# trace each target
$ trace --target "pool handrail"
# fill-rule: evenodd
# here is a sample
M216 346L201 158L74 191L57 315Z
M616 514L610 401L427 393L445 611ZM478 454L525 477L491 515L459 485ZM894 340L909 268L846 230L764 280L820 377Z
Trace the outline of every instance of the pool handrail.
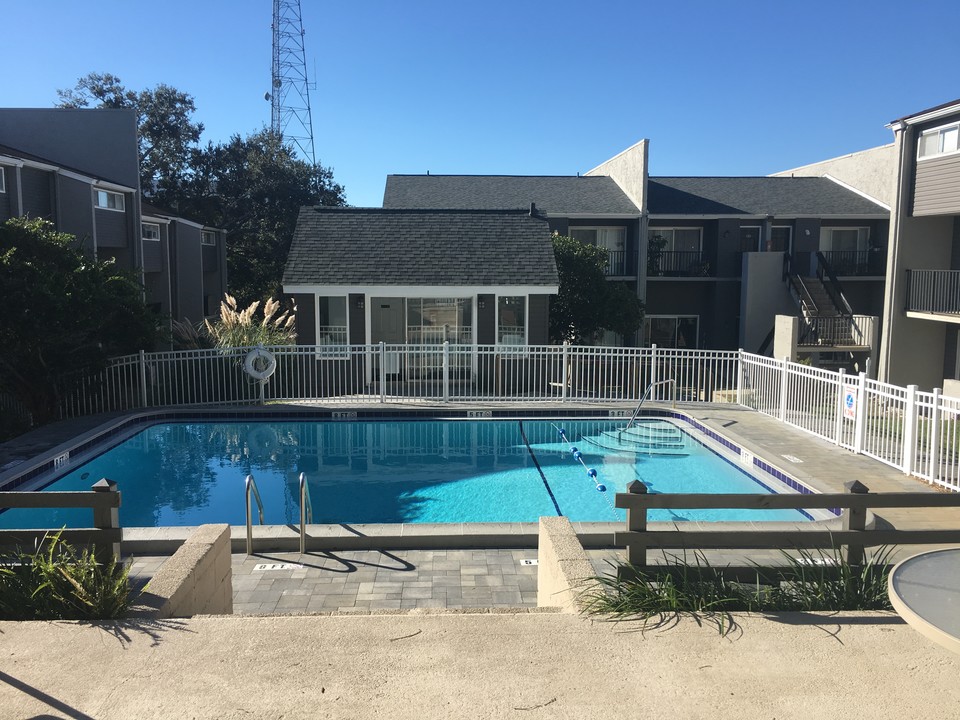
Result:
M668 379L650 383L647 387L630 420L625 427L622 428L618 431L621 433L629 429L637 418L643 404L650 394L652 389L657 386L671 383L673 391L671 397L672 407L676 408L676 381L673 377Z
M253 552L252 522L251 489L257 503L259 518L259 524L264 525L263 504L255 480L252 474L247 474L245 481L246 530L246 554L250 556Z
M309 485L307 481L305 473L301 472L299 476L300 516L300 554L303 555L306 551L306 526L313 523L313 511Z

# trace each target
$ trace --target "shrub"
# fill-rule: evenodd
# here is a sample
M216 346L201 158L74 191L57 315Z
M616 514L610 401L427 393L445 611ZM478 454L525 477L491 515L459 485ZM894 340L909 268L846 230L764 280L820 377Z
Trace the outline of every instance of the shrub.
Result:
M61 619L80 620L121 618L129 606L129 568L112 559L105 565L98 564L92 553L86 549L78 551L61 539L60 533L46 536L34 553L16 552L0 557L0 620L42 620Z

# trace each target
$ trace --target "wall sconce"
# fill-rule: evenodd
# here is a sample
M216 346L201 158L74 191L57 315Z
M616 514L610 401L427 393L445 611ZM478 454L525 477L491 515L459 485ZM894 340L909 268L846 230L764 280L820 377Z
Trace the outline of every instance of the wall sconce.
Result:
M478 299L478 304L477 302L478 309L482 310L485 309L485 300L483 299Z
M365 306L365 301L363 297L362 296L356 300L356 308L359 310L363 310Z

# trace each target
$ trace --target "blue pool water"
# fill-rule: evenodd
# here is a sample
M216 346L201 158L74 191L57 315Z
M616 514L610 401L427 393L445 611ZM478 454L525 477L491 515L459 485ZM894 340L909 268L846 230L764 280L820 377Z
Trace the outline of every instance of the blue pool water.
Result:
M244 524L244 478L253 473L263 500L265 524L299 524L298 476L306 472L311 491L315 523L389 523L534 522L541 516L557 515L556 507L523 442L517 421L401 421L248 423L170 423L151 426L49 484L44 490L86 490L102 476L117 482L122 494L121 524L126 527L189 526L212 522ZM765 493L767 488L687 435L676 442L676 427L664 420L643 423L643 438L660 438L658 427L671 434L666 455L649 454L646 444L624 448L601 433L623 426L624 421L580 420L562 422L569 442L564 442L551 421L529 420L522 423L561 513L574 521L623 521L624 511L613 509L614 494L638 478L653 492ZM90 509L73 510L11 510L0 514L0 528L89 527ZM808 520L798 511L764 510L653 510L650 520ZM585 465L598 471L595 482L570 452L570 443L580 448ZM598 492L596 482L603 483L607 492Z

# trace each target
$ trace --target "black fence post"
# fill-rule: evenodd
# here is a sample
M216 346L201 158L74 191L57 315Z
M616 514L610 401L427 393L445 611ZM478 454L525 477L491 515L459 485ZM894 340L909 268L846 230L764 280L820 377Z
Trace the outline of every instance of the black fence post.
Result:
M864 531L866 527L866 507L849 507L842 517L842 531ZM846 543L846 560L850 565L859 566L864 563L864 545L855 543ZM854 494L869 494L869 489L859 481L851 481L844 484L845 491Z

